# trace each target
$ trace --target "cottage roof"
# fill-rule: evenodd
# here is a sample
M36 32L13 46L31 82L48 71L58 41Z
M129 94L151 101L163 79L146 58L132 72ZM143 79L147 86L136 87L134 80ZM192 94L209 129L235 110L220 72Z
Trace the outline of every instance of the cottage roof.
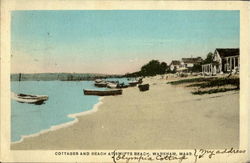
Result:
M181 64L180 61L176 60L172 60L171 65L180 65Z
M216 50L219 54L221 57L225 57L234 56L240 55L239 50L239 48L217 48Z
M182 61L185 63L198 63L202 62L202 58L201 57L198 57L194 58L182 58Z

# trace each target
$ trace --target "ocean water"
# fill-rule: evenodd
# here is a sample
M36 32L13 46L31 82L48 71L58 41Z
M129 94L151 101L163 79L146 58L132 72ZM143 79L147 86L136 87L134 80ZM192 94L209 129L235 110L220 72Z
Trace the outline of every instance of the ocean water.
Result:
M67 117L70 114L77 113L86 111L92 109L95 104L99 101L99 96L85 96L83 93L83 89L96 89L91 81L80 81L74 82L70 81L26 81L16 82L12 81L11 84L11 91L16 93L20 93L42 95L48 95L49 98L44 104L40 105L29 104L16 102L15 100L11 100L11 141L13 142L21 140L21 135L29 135L40 132L42 130L48 129L52 126L58 125L64 123L74 120L74 118Z
M99 96L85 96L83 93L83 89L107 89L105 88L98 88L94 86L93 81L20 81L22 82L15 81L11 81L11 91L15 93L19 93L41 95L48 95L49 99L45 103L41 105L28 104L24 103L20 103L14 100L11 100L11 141L14 142L21 140L21 135L31 135L50 128L51 126L55 126L69 122L75 119L67 116L70 114L79 113L93 109L93 106L99 102ZM125 78L114 78L106 80L113 80L126 83L130 82Z

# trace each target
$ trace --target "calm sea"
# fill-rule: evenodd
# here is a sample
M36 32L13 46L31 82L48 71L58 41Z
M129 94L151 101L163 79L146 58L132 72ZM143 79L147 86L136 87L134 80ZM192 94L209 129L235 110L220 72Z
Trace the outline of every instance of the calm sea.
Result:
M29 135L37 133L43 130L49 129L51 127L75 120L67 116L70 114L79 113L84 111L91 110L95 104L99 102L99 96L85 96L83 93L83 89L105 89L103 88L97 88L93 85L93 81L29 81L11 81L11 91L15 93L33 94L40 95L48 95L49 99L44 104L40 105L29 104L16 102L15 100L11 100L11 142L19 141L22 135ZM118 80L127 83L127 79L111 79L114 80Z

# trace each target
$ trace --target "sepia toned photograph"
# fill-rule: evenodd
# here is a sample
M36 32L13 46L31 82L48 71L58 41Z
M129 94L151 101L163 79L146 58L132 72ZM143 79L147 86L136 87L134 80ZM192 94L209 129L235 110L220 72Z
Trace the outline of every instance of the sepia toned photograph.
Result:
M248 155L248 129L249 66L248 41L247 36L249 31L245 17L247 11L244 2L234 3L191 2L193 3L177 2L171 5L167 2L148 2L144 4L128 2L106 2L75 1L70 3L66 0L53 2L23 1L28 3L18 3L13 0L13 3L3 2L1 14L1 45L1 146L0 161L7 162L105 162L121 163L160 162L186 163L211 162L246 162Z

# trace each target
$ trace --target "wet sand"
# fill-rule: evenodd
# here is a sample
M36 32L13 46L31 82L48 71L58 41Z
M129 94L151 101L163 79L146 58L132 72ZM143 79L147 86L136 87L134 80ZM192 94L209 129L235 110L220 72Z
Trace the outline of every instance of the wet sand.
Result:
M233 91L208 95L192 95L191 90L183 87L166 84L168 80L156 78L149 78L143 81L150 84L150 90L145 92L140 92L137 87L128 88L123 90L123 95L119 96L104 97L102 100L103 104L99 106L97 111L90 114L82 115L78 117L79 121L70 126L62 128L33 137L25 138L22 142L11 145L11 149L25 150L40 149L135 149L172 149L217 148L238 148L239 144L239 91Z

